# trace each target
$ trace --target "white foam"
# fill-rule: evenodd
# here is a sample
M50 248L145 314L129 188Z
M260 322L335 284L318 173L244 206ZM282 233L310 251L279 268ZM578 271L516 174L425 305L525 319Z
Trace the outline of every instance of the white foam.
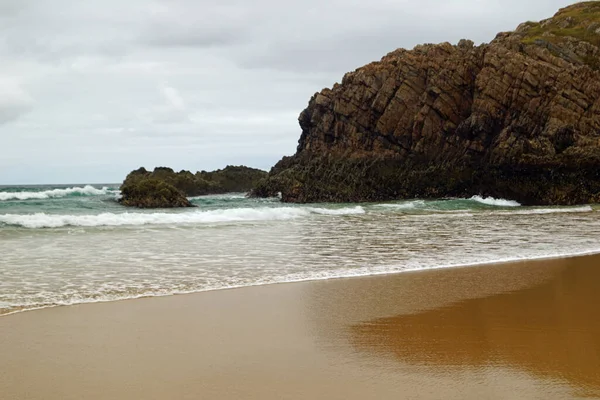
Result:
M227 194L208 195L204 195L188 197L189 200L231 200L246 199L246 194L242 193L225 193Z
M483 204L502 207L517 207L521 206L521 204L515 201L503 199L496 199L492 197L488 197L484 198L480 196L474 196L469 199Z
M54 189L45 191L35 192L24 191L20 192L0 192L0 201L13 200L45 199L63 197L74 194L78 194L84 196L92 196L108 194L112 190L107 187L103 187L102 189L97 189L90 185L87 185L83 187L76 187L61 189Z
M593 208L587 204L586 206L574 207L567 207L545 208L536 208L521 210L516 211L494 212L494 214L501 214L503 215L508 214L512 215L516 214L523 215L549 214L560 213L583 213L592 212Z
M350 215L365 214L364 208L360 206L355 207L341 208L336 209L318 208L308 207L306 209L313 213L317 214L326 215Z
M178 212L162 212L144 213L140 212L110 213L105 213L93 215L59 215L40 213L23 215L19 214L0 214L0 223L28 228L55 228L67 226L93 227L100 226L154 225L204 224L209 223L246 221L277 220L286 220L308 216L312 214L333 215L361 214L366 211L360 207L337 209L298 207L265 207L261 208L245 208L225 209L206 211Z
M48 297L43 303L31 302L27 305L22 302L14 304L0 303L0 309L5 308L11 311L0 314L0 318L8 315L47 308L80 304L99 303L136 299L148 297L161 297L221 290L238 289L246 287L262 286L276 284L290 284L311 281L318 281L388 275L416 272L428 270L436 270L454 268L463 268L485 266L520 261L527 261L569 258L600 254L600 249L589 249L576 251L559 252L539 255L503 257L473 262L442 263L434 265L424 265L405 268L401 266L364 267L344 269L322 270L300 273L291 273L286 275L274 277L263 277L247 282L214 284L185 290L165 287L159 288L150 288L142 293L129 293L125 292L119 293L95 293L91 296L74 296L68 299Z
M375 206L380 207L398 209L414 209L418 207L421 207L425 205L425 201L421 200L417 200L415 201L400 203L396 203L378 204Z

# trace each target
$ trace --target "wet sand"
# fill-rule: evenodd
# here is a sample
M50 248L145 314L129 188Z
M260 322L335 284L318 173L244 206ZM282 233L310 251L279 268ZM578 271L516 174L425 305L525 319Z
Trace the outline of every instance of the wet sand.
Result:
M0 399L452 399L600 399L600 256L582 257L419 272L373 277L264 286L177 296L54 308L0 317Z

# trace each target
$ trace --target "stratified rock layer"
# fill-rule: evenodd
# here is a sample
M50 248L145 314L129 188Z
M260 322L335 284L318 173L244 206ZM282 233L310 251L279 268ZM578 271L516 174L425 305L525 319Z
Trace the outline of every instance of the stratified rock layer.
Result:
M455 46L448 43L416 46L412 51L400 49L388 54L379 62L374 62L345 75L341 83L314 95L299 118L302 133L296 155L281 160L254 190L256 196L270 196L280 192L284 202L349 201L375 201L419 197L471 196L476 194L514 199L525 204L571 204L600 202L600 2L586 2L560 10L553 18L537 23L522 23L515 32L501 33L489 44L477 46L465 39Z

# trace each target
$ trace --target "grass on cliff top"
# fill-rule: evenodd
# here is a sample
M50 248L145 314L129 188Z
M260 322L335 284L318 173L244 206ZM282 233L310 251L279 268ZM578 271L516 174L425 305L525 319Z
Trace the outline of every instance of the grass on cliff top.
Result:
M537 22L528 22L529 29L527 30L523 39L523 43L528 44L533 44L540 39L551 43L558 44L562 42L565 37L571 37L588 42L596 46L600 46L600 1L590 1L578 3L562 9L551 19L545 24Z

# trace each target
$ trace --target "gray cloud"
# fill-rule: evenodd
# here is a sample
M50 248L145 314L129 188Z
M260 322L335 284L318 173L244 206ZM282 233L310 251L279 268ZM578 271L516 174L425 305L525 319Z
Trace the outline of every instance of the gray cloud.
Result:
M455 42L464 37L479 42L490 41L498 31L514 29L521 21L545 19L571 0L534 0L527 2L512 0L422 0L418 2L411 0L294 0L285 2L273 0L124 0L85 1L59 0L0 0L0 169L0 183L77 182L120 181L133 167L169 165L176 169L212 169L236 162L267 169L283 155L293 153L300 133L296 118L313 93L340 80L342 75L399 47L411 48L420 42Z
M17 82L10 80L2 80L0 77L0 93L2 94L0 97L0 125L17 119L22 115L26 113L31 109L33 102L32 98L23 89Z
M241 36L238 32L226 31L212 27L182 27L166 29L158 26L152 28L152 32L142 37L142 42L152 45L157 46L171 47L175 46L188 47L199 47L222 46L237 43Z
M198 47L223 46L243 42L249 28L248 17L245 7L238 7L221 2L208 3L175 1L171 3L156 4L150 13L148 21L140 34L139 39L141 43L162 47Z

